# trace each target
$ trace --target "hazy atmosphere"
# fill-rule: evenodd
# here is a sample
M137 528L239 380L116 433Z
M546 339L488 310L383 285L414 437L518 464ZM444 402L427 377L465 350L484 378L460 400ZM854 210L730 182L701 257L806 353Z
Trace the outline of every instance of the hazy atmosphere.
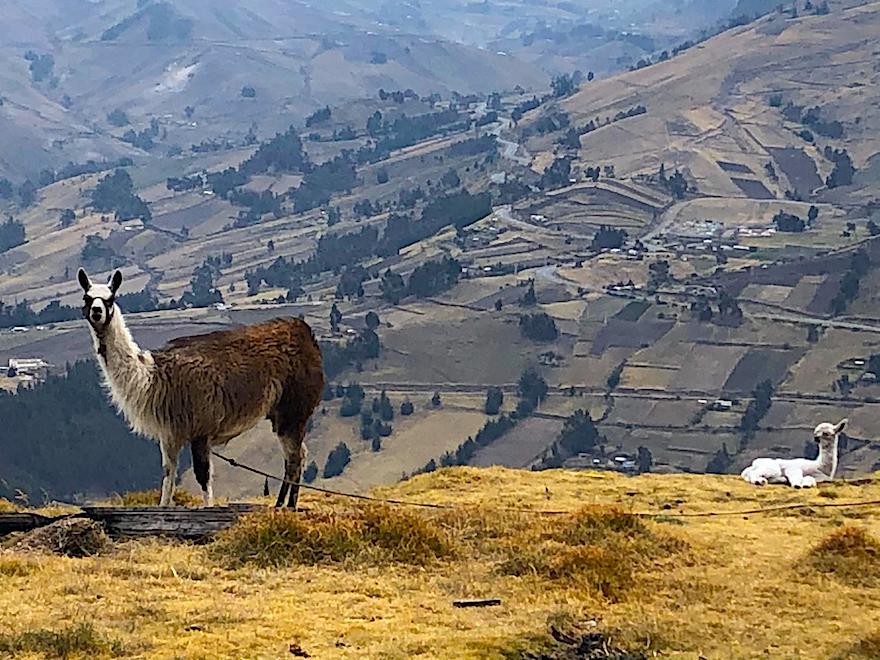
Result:
M364 0L4 0L0 16L0 657L617 658L880 658L880 628L870 614L880 597L880 397L880 3L867 0L508 0L379 2Z

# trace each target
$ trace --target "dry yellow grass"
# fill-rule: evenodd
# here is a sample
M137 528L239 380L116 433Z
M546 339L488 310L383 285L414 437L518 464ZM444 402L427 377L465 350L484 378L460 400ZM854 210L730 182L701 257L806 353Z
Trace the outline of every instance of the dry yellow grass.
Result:
M70 657L97 657L114 654L154 658L275 658L289 656L290 645L297 645L315 658L509 658L549 647L548 624L570 626L606 636L616 647L674 658L825 657L872 657L878 642L876 607L880 593L877 583L855 586L815 567L809 557L854 554L876 567L870 538L880 536L880 512L875 508L817 508L821 504L880 499L880 481L829 484L815 491L752 487L734 478L707 476L647 476L632 478L600 473L454 469L423 476L376 492L382 496L455 505L453 510L384 508L308 494L302 498L308 513L259 514L212 544L196 545L160 540L118 542L108 555L81 559L4 552L0 572L0 645L30 658L68 648ZM685 512L734 511L790 503L807 503L814 508L759 515L648 520L626 515L634 511ZM455 609L451 601L463 598L501 598L500 608ZM499 506L571 511L563 516L540 516L499 510Z

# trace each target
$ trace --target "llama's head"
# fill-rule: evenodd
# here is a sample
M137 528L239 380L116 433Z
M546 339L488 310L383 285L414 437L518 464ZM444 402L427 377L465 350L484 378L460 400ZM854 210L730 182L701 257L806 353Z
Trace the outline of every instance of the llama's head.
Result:
M84 270L80 268L78 272L78 281L84 292L82 313L95 332L100 334L111 321L113 317L116 294L122 282L122 275L120 271L115 271L108 284L94 284Z
M844 419L835 425L827 422L820 423L814 430L814 439L823 447L831 447L836 441L838 436L844 429L848 423L848 419Z

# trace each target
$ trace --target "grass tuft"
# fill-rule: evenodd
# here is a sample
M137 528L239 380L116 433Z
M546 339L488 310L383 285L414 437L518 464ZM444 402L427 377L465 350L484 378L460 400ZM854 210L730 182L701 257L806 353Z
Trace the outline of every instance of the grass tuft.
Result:
M138 491L134 491L126 493L121 496L121 506L130 507L147 507L159 505L161 493L157 488L152 490ZM203 504L202 498L182 489L176 489L173 496L173 501L176 506L197 507Z
M832 660L875 660L880 657L880 631L868 635L848 647L840 653L835 655Z
M37 569L36 563L30 561L21 559L14 557L0 557L0 576L11 577L23 577L29 575Z
M38 654L50 658L93 657L100 654L116 656L123 655L125 650L121 642L104 637L89 623L81 623L56 630L41 629L16 633L0 633L0 653L7 657L23 654Z
M454 546L448 533L431 520L406 511L386 506L368 506L343 512L301 514L286 510L271 510L246 516L218 536L212 547L214 555L224 564L234 566L252 564L263 567L280 567L296 564L312 565L350 561L363 561L371 563L402 563L422 565L454 554Z
M828 535L808 552L805 565L817 572L832 575L844 583L856 586L870 586L880 583L880 542L863 528L854 526L844 526Z
M609 599L615 601L623 599L635 584L638 572L655 562L665 559L686 549L688 545L668 533L654 530L643 520L614 507L590 506L572 514L549 521L537 529L528 529L510 539L506 547L506 555L498 566L498 571L507 575L521 576L530 575L549 580L579 580Z

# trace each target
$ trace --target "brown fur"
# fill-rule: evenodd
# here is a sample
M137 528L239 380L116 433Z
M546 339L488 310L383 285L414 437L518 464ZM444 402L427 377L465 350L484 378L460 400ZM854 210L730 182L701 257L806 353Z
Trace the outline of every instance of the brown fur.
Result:
M207 473L199 463L212 446L222 445L249 428L261 418L268 418L280 440L285 457L285 479L299 482L304 455L303 444L307 421L320 401L324 383L320 350L308 325L299 319L278 319L266 323L173 340L163 349L152 353L155 366L153 413L161 424L179 444L168 449L180 451L186 443L193 443L194 467L202 487L206 489ZM285 483L280 490L277 504L282 505L289 490L289 506L296 506L298 487L292 489Z

